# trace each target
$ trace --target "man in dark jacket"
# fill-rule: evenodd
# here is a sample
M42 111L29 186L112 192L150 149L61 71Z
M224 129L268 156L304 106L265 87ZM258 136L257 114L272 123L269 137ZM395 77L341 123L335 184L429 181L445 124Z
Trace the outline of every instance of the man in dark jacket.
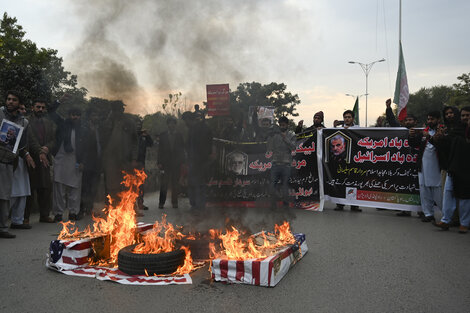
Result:
M87 124L84 128L83 153L83 170L81 196L80 210L80 214L79 218L86 214L87 215L91 215L100 179L100 175L102 171L102 130L100 126L100 116L98 110L91 106L86 112Z
M470 107L463 107L457 116L460 116L461 123L453 123L454 127L449 131L441 130L436 137L435 141L437 145L448 151L447 164L447 175L444 187L443 208L443 215L440 222L433 224L447 231L451 225L456 207L458 202L460 222L459 232L466 233L470 224L470 168L468 160L470 153Z
M213 136L211 131L205 123L202 114L198 113L185 112L182 117L188 127L188 138L186 146L188 167L188 192L191 208L204 209L206 204L206 186L208 175L209 165L213 158L212 145Z
M39 221L45 223L50 223L54 221L49 215L51 211L52 201L51 203L52 187L52 182L50 172L50 165L52 161L51 154L54 147L56 127L54 123L45 117L46 111L46 101L38 99L33 102L32 114L29 119L30 123L30 130L28 133L28 137L30 148L30 152L37 167L29 169L29 173L31 189L31 196L28 197L24 217L26 221L29 221L30 213L32 209L35 194L39 205L40 217Z
M411 114L407 114L407 115L403 121L403 125L400 124L397 120L392 110L391 105L391 99L387 99L386 102L386 120L390 127L399 127L403 126L409 129L416 127L417 122L417 118L413 115ZM396 216L407 217L411 216L411 212L409 211L400 211ZM421 211L417 213L421 217L423 213Z
M324 114L322 111L318 111L320 112L315 113L313 119L313 125L303 130L303 120L299 121L299 122L295 130L296 135L297 134L302 133L308 134L312 134L315 130L325 128L324 123L323 125L324 119Z
M181 133L176 130L176 118L170 117L166 121L168 130L164 132L159 136L160 140L159 144L157 165L161 172L162 176L160 187L159 208L163 210L166 200L168 186L171 188L171 200L173 208L178 208L179 179L181 167L184 161L184 141Z

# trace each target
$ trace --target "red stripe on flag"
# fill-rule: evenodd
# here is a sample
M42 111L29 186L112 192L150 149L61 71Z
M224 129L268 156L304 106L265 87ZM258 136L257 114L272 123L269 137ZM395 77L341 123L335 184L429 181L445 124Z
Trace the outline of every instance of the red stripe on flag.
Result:
M407 110L406 105L405 107L401 109L398 116L398 120L401 121L402 121L406 118L407 114Z
M228 260L220 260L219 268L220 268L221 277L223 278L227 278L228 268Z
M236 280L238 281L242 281L244 276L244 261L236 261Z
M254 285L260 285L260 261L253 261L252 264L252 280L253 278L255 282Z
M66 256L62 256L63 263L77 265L82 265L88 263L88 257L84 257L76 258L72 259L72 258Z
M64 243L67 248L67 249L74 250L83 250L91 248L91 242L89 241L84 242L71 247L67 247L73 243L73 240L72 242L68 242Z

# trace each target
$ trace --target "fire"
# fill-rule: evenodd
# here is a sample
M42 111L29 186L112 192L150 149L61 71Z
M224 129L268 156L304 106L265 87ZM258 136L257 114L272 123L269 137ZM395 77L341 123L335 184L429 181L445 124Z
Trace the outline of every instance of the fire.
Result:
M153 229L145 233L142 238L142 242L135 247L133 251L134 253L147 254L152 254L168 252L175 250L175 244L176 240L185 237L182 233L176 230L174 226L166 221L166 215L163 215L161 222L156 221L154 225L153 224Z
M168 252L172 251L176 249L176 240L183 238L185 236L171 224L166 221L166 216L164 215L161 222L156 221L152 229L143 234L140 240L136 234L136 216L134 208L137 199L139 195L139 188L144 182L147 176L143 171L138 170L134 170L134 175L126 174L122 183L127 189L119 194L120 201L116 206L108 195L109 204L103 211L107 216L104 218L93 216L94 223L92 231L89 226L85 230L79 231L74 222L69 221L61 224L64 226L57 239L63 240L93 238L109 236L110 240L109 250L109 258L94 261L90 260L90 265L108 266L117 267L117 256L120 250L128 245L137 244L133 251L134 253L143 254L154 254ZM194 268L189 248L185 247L181 247L185 252L185 263L174 273L179 275L191 272Z
M231 229L226 230L225 234L220 234L218 230L210 230L211 236L220 238L222 242L218 248L214 244L210 243L211 256L215 258L224 258L240 260L263 258L267 257L273 254L281 248L294 243L295 239L290 229L290 225L287 221L280 225L275 224L275 233L263 232L250 236L245 233L240 233L239 230L232 226Z

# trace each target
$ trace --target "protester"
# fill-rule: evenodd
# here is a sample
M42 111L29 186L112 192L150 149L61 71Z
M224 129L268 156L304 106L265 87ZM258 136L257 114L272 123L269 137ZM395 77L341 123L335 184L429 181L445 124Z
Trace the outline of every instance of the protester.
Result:
M13 173L15 165L18 160L17 157L20 156L25 159L29 166L33 166L34 162L26 148L27 142L27 135L22 135L20 139L19 146L17 152L15 153L11 150L6 148L4 144L0 143L0 226L0 238L15 238L15 235L8 232L8 216L10 208L10 200L12 193ZM0 124L2 121L11 122L24 127L23 132L27 132L28 121L18 111L21 100L19 93L15 91L7 91L6 96L6 106L0 108Z
M159 135L160 138L157 161L157 165L161 172L161 178L159 202L159 208L163 210L166 200L168 186L171 190L171 201L173 208L178 208L179 181L181 169L181 166L184 162L184 142L182 134L176 129L177 122L175 118L169 117L166 122L168 130Z
M59 222L63 221L63 213L67 208L69 211L68 219L72 221L80 219L79 218L83 164L83 150L84 132L80 124L81 112L79 108L70 108L68 112L68 118L64 120L62 119L57 119L58 123L58 127L56 136L57 140L55 147L53 164L54 168L53 199L53 207L54 221Z
M359 126L354 124L355 113L351 110L346 110L343 114L343 121L335 120L334 123L334 127L342 126L342 127L346 128L359 127Z
M122 172L130 172L137 167L138 147L138 138L135 123L124 114L124 104L121 102L115 102L112 106L112 110L110 115L104 124L103 137L103 147L102 162L105 180L105 189L106 195L110 195L112 199L117 199L119 193L122 189L122 181L123 177Z
M269 118L265 117L260 120L258 118L258 114L257 110L253 110L252 121L253 133L252 138L253 138L255 142L264 142L268 139L271 134L273 129L271 121Z
M300 120L295 130L295 134L304 133L307 134L305 135L312 134L315 130L325 128L324 123L323 125L324 119L324 114L322 111L318 111L320 112L315 113L313 119L313 125L309 127L304 130L303 127L303 120Z
M29 178L28 171L28 167L24 159L20 156L18 156L18 162L13 174L12 188L12 192L10 200L11 214L11 221L10 228L15 229L31 229L32 227L28 222L24 224L24 214L26 205L26 201L27 197L31 195ZM18 111L19 115L25 116L26 110L25 105L20 103ZM34 160L31 168L35 167ZM31 130L29 125L28 132Z
M28 137L31 155L36 165L34 168L29 167L29 174L31 189L31 196L27 199L24 219L28 223L32 209L35 196L39 207L40 216L39 222L44 223L52 223L55 221L50 216L52 203L51 199L52 193L52 182L50 172L50 164L52 164L52 157L51 152L54 148L56 127L54 123L45 117L46 109L46 101L39 99L33 101L32 113L29 119L30 124L29 128Z
M81 198L79 218L85 215L91 215L93 211L94 201L95 200L102 170L102 131L100 125L100 115L97 109L90 107L86 112L86 117L87 124L84 128L83 155L82 161L83 163L82 186L81 191Z
M448 151L447 175L444 187L443 204L443 215L439 223L434 223L434 225L447 231L452 224L453 216L458 204L460 221L459 232L466 233L470 224L470 167L467 160L470 153L469 135L470 111L470 107L464 107L457 115L453 109L450 113L448 107L443 111L446 116L446 124L450 124L449 119L454 118L451 120L452 126L451 130L447 132L442 129L435 135L436 139L434 141L439 148ZM460 123L454 120L460 115Z
M138 147L137 164L137 168L145 172L145 167L147 148L153 146L153 141L151 137L148 133L146 129L142 129L142 122L139 117L139 119L137 122ZM137 200L137 205L139 210L148 210L148 207L144 205L144 183L139 188L139 196Z
M188 128L188 139L186 144L188 169L188 193L191 209L204 209L206 205L206 201L205 192L208 172L210 163L214 157L212 150L212 133L205 123L203 114L199 113L201 111L193 113L189 112L184 112L182 117Z
M435 204L440 210L442 206L441 167L438 158L438 152L436 147L432 143L432 137L435 135L439 125L440 115L440 111L432 111L427 114L427 127L421 131L414 128L410 129L409 143L411 147L419 148L418 160L419 170L418 176L419 180L421 205L424 216L421 220L424 222L430 222L435 220L434 213L434 208Z
M387 99L386 102L386 119L388 124L392 127L400 127L402 126L397 120L391 108L391 99ZM408 113L403 122L403 126L404 126L409 129L416 127L417 123L417 118L413 115ZM401 211L395 215L403 217L410 217L412 212L408 211ZM418 216L422 217L422 212L418 212Z
M356 128L360 126L354 124L355 113L351 110L345 110L343 114L343 121L334 120L334 127L343 126L343 128L347 129L348 128ZM352 212L362 212L362 209L359 208L359 206L351 205L350 208ZM345 205L343 204L336 204L336 207L333 209L336 211L340 211L344 210Z
M267 151L272 152L271 182L272 193L271 204L272 208L276 208L277 198L277 194L280 194L284 207L287 207L289 203L288 186L289 179L291 175L292 152L296 146L296 137L294 132L288 130L288 125L289 121L286 116L279 117L279 130L274 132L268 139L267 144ZM280 190L277 192L277 185L281 186Z

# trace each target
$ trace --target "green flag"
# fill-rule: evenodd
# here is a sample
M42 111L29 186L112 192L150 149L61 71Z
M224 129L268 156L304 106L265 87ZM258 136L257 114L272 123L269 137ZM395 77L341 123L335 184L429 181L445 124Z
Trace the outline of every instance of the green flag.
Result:
M354 116L354 123L355 125L359 125L359 97L356 97L356 99L353 110L355 118Z

